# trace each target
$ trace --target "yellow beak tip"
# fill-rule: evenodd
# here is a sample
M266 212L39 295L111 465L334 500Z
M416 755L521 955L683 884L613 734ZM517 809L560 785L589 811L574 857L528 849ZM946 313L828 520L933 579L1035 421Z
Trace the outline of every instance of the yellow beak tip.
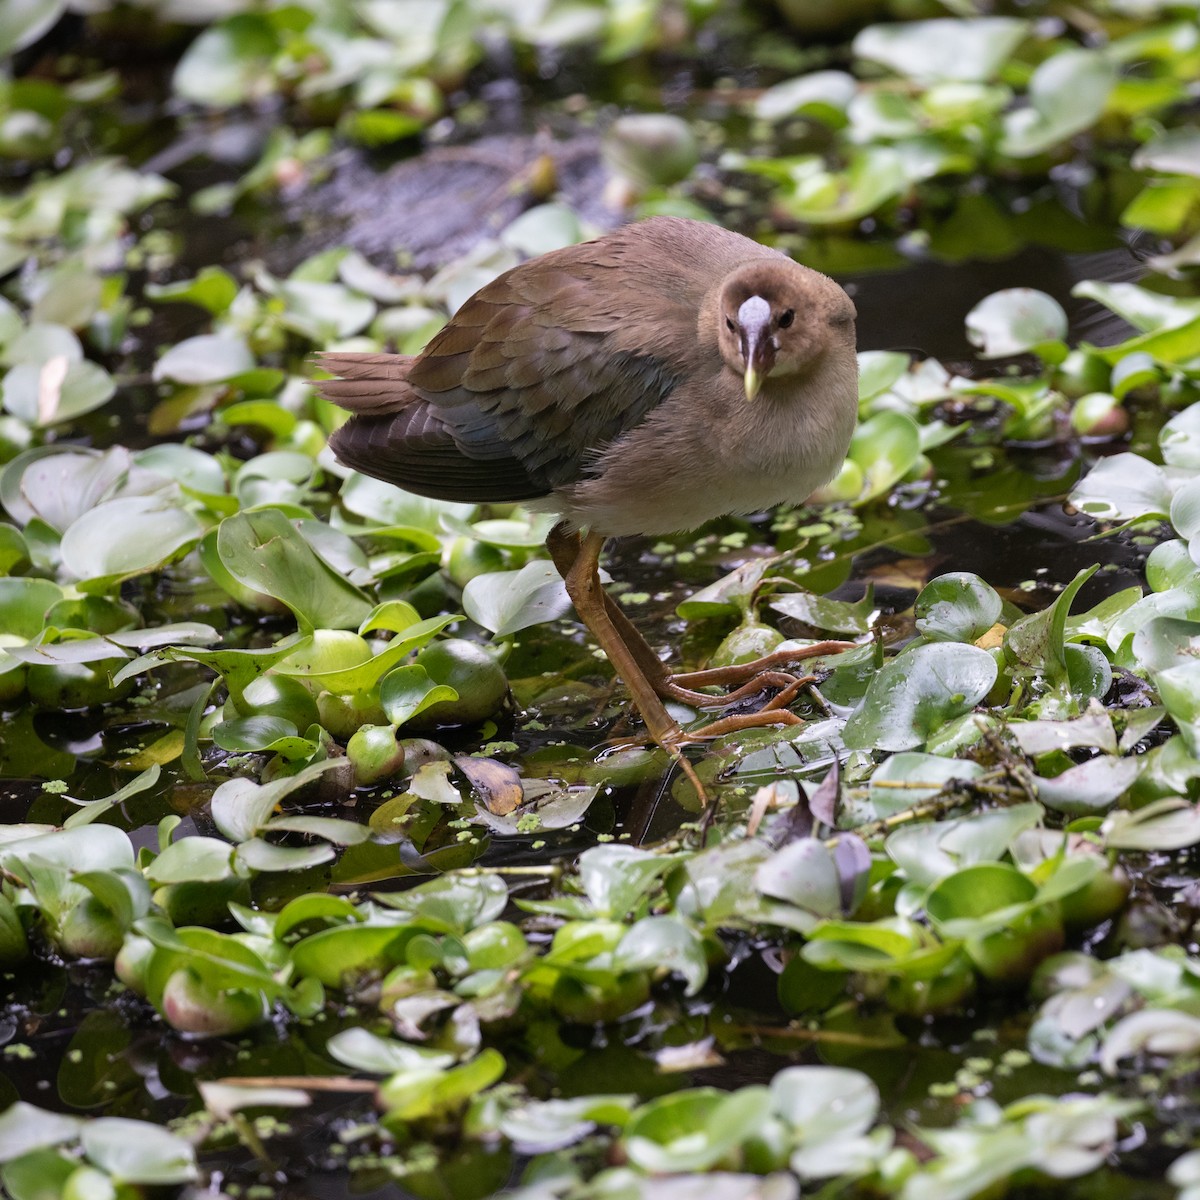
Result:
M750 401L754 400L761 388L761 379L756 371L752 368L747 368L744 375L744 387L746 399Z

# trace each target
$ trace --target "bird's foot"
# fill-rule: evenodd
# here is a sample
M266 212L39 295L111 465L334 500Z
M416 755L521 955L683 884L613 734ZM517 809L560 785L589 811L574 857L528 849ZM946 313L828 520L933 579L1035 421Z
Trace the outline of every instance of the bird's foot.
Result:
M657 691L665 699L675 700L696 707L726 707L767 688L788 688L800 678L785 669L811 658L837 653L854 647L857 643L830 640L799 648L778 651L749 662L730 666L664 676L654 682ZM724 687L733 689L722 695L713 695L697 690L705 687Z

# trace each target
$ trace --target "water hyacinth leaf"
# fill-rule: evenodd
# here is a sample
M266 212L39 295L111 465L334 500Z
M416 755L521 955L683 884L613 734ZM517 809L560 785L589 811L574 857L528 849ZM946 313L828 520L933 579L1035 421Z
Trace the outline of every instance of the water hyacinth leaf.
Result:
M1155 673L1193 662L1200 658L1200 622L1170 617L1155 617L1146 621L1134 634L1132 645L1134 655L1140 665L1148 672Z
M802 838L788 843L759 866L755 874L755 884L764 895L787 902L821 917L837 916L842 914L842 889L840 875L832 853L822 840L814 838Z
M293 832L324 839L336 845L355 845L370 839L372 832L370 828L357 822L336 818L299 814L275 817L268 822L266 828L272 832Z
M967 82L986 82L994 77L1026 35L1030 25L1026 21L1004 18L945 18L868 26L855 37L852 47L855 57L880 64L918 83L929 84L948 81Z
M1033 757L1057 751L1063 752L1082 747L1099 749L1106 753L1115 755L1117 751L1117 740L1111 716L1105 711L1087 713L1077 718L1066 720L1012 721L1007 729L1024 753Z
M1107 755L1101 755L1069 769L1054 778L1036 780L1036 792L1039 800L1049 808L1073 815L1080 815L1105 811L1132 787L1141 772L1143 761L1136 758L1118 758Z
M910 181L904 160L894 147L888 146L870 146L850 151L846 168L836 172L829 171L820 158L813 158L794 171L791 191L781 196L781 201L791 215L800 221L814 225L837 224L861 219L904 192Z
M64 821L63 827L67 829L89 824L107 811L131 797L149 789L156 785L161 774L161 767L154 763L109 796L82 804L81 808Z
M1111 376L1111 387L1113 395L1119 400L1136 391L1156 386L1161 378L1158 368L1151 356L1141 351L1126 355L1113 365Z
M1167 517L1171 502L1171 490L1163 469L1136 454L1120 454L1101 459L1073 489L1070 496L1070 503L1083 512L1099 521L1126 521L1142 517Z
M67 7L64 0L8 0L0 10L0 55L6 58L15 52L37 41L55 25Z
M0 1163L7 1163L40 1149L64 1144L76 1138L85 1120L81 1118L41 1109L24 1101L18 1100L0 1114Z
M1065 646L1066 625L1071 606L1080 589L1100 567L1093 566L1079 572L1048 608L1020 619L1005 632L1004 643L1005 653L1013 663L1039 671L1052 686L1068 682L1068 664Z
M1002 602L995 590L976 575L965 572L954 572L941 575L930 581L919 594L914 606L916 627L929 640L973 643L994 626L1000 618Z
M748 612L761 581L775 563L774 558L757 558L741 565L718 580L681 601L676 610L677 615L688 621L714 617L737 617Z
M256 13L239 13L207 28L191 43L178 62L172 80L173 91L181 97L206 107L237 105L273 89L270 61L278 49L278 38L270 22Z
M1004 133L1000 145L1000 153L1019 158L1040 154L1094 124L1104 111L1117 76L1114 66L1102 52L1079 49L1062 51L1046 59L1035 71L1028 85L1028 105L1006 114L1003 120Z
M622 919L637 905L643 903L662 877L676 865L673 857L650 853L630 846L603 845L589 848L579 857L579 881L596 914Z
M360 635L383 630L400 633L421 621L420 615L412 605L400 600L390 600L377 605L360 625L358 631Z
M106 370L91 361L68 361L65 356L57 356L42 364L19 364L11 368L4 378L2 388L4 409L35 427L44 428L91 412L103 406L115 394L116 383Z
M519 1153L531 1155L550 1152L576 1143L593 1130L599 1124L624 1127L637 1096L616 1094L612 1095L594 1095L542 1101L528 1100L506 1111L500 1120L499 1131L512 1142Z
M506 1064L504 1057L495 1049L485 1048L476 1057L461 1065L444 1071L418 1070L399 1072L383 1082L378 1089L379 1102L386 1112L382 1122L386 1125L411 1122L458 1109L474 1095L486 1089L503 1077Z
M211 384L225 381L253 369L255 361L249 347L241 338L229 334L218 335L198 335L175 344L156 362L153 372L154 381L193 385Z
M27 525L37 517L59 533L63 532L77 519L114 494L127 479L132 459L124 448L115 447L102 454L84 450L64 450L54 447L40 447L19 456L6 466L0 476L0 498L9 514L21 525Z
M948 642L920 646L887 663L872 679L862 702L848 720L844 732L845 745L853 749L911 750L923 744L936 729L955 717L967 713L987 695L997 678L997 665L990 654L975 647Z
M445 513L468 521L477 509L476 505L419 497L392 485L353 471L343 485L340 494L341 503L349 512L385 527L409 528L435 536L423 543L425 548L440 549L440 540L437 536L441 527L441 518Z
M979 349L981 358L1003 358L1035 350L1043 344L1060 341L1067 336L1068 325L1067 316L1061 305L1046 293L1029 288L1010 288L992 294L981 301L966 316L966 329L968 340Z
M859 398L860 404L886 392L904 376L908 370L911 360L909 354L893 351L866 351L858 353L859 375Z
M667 970L680 975L686 982L686 995L693 996L702 988L709 975L705 948L700 938L690 925L675 916L647 916L634 924L621 940L613 953L613 966L617 971Z
M469 877L444 876L401 893L383 893L376 900L390 908L408 914L411 919L436 932L461 936L470 930L498 918L508 903L508 889L503 880L495 876Z
M570 610L571 604L562 579L552 564L537 559L516 571L484 573L469 580L463 591L463 609L471 619L497 636L504 636L538 624L559 619Z
M888 757L874 772L868 786L868 796L877 816L884 817L907 809L931 799L949 785L968 783L983 774L984 770L977 762L912 752L901 752Z
M881 495L912 469L921 456L920 433L916 422L904 412L881 411L859 425L852 438L847 457L859 465L863 473L863 488L857 502L862 503Z
M33 639L40 634L45 624L47 612L64 597L63 589L52 581L34 578L7 578L0 578L0 632L25 639Z
M1072 295L1094 300L1108 308L1143 333L1183 326L1200 315L1200 301L1161 294L1131 283L1085 280L1072 287Z
M174 480L194 493L214 495L224 493L226 489L225 472L220 462L213 456L190 446L171 443L166 443L146 448L133 454L133 462L138 466L157 473L167 480Z
M858 86L854 77L844 71L826 70L813 72L775 84L759 95L754 106L755 115L763 120L775 121L798 115L806 115L830 123L837 120L844 112L856 93Z
M387 718L393 725L402 725L414 716L436 704L446 701L455 701L459 699L459 693L450 685L435 683L424 668L416 663L395 668L382 678L380 685L380 703Z
M1193 129L1185 127L1166 131L1138 148L1133 154L1132 164L1135 169L1141 171L1151 170L1163 173L1200 177L1200 134Z
M695 1088L655 1099L635 1110L624 1131L623 1144L629 1160L643 1171L661 1173L706 1171L762 1128L770 1116L771 1096L765 1087L746 1087L727 1093L711 1088Z
M145 869L146 878L154 885L163 885L185 882L217 882L229 878L233 872L232 848L227 842L214 838L192 836L175 841L161 851Z
M237 514L222 521L217 533L217 552L225 568L242 585L274 597L288 606L302 625L310 629L357 629L372 609L365 595L321 560L284 514L274 508Z
M302 939L292 950L292 964L298 976L316 978L328 988L340 987L347 978L360 977L370 972L381 972L404 960L404 947L412 933L400 926L354 925L323 930Z
M330 861L336 856L334 847L327 843L298 847L280 846L260 838L254 838L238 845L235 856L238 865L253 871L265 872L306 870Z
M112 1177L125 1183L159 1185L186 1183L196 1178L197 1172L194 1150L190 1142L152 1123L116 1117L101 1117L87 1122L80 1133L81 1145L89 1160L107 1172Z
M199 539L203 530L197 519L189 512L155 496L129 496L107 501L79 517L64 533L60 548L64 567L79 580L95 585L147 571L166 562Z
M19 875L24 871L26 862L32 861L52 867L75 871L102 871L132 868L134 864L133 850L128 834L107 824L88 828L56 831L0 844L0 870Z
M797 592L778 595L771 599L770 608L819 629L835 633L859 635L869 632L871 618L875 610L873 587L869 587L863 599L853 603L831 599L811 592Z
M197 1089L204 1103L205 1110L218 1120L225 1121L230 1120L234 1114L248 1108L300 1108L310 1106L313 1100L309 1093L297 1088L233 1084L229 1083L197 1082Z
M228 272L218 266L206 266L197 272L194 278L159 285L152 283L146 285L146 295L152 300L186 302L194 304L215 315L225 312L233 302L238 292L238 284Z
M227 780L216 789L211 802L213 821L219 831L233 842L245 841L259 833L266 826L277 806L289 795L307 786L328 771L337 767L336 761L327 760L312 764L293 775L284 776L261 784L251 779L235 778Z
M286 328L318 344L349 337L362 331L376 314L376 305L374 301L353 291L340 283L290 279L277 284L276 294L286 305L280 321Z
M1195 406L1190 406L1170 418L1160 430L1158 441L1166 465L1187 470L1200 470L1200 413Z
M1168 797L1133 811L1120 810L1112 813L1105 819L1100 831L1104 844L1111 849L1142 851L1173 851L1200 844L1200 808L1181 799Z
M995 861L1005 854L1019 834L1038 825L1044 814L1042 806L1034 801L1014 806L932 824L915 824L898 828L886 839L885 848L889 856L911 881L924 888L967 865Z
M1085 704L1090 700L1100 701L1108 694L1113 682L1112 669L1104 652L1098 646L1067 643L1064 647L1068 688L1072 697L1072 703Z
M350 1027L332 1036L325 1045L329 1054L339 1062L356 1070L382 1075L417 1069L445 1070L455 1062L453 1053L415 1045L395 1039L382 1037L360 1027Z
M1100 1063L1107 1074L1116 1074L1120 1062L1124 1059L1147 1055L1167 1057L1193 1057L1200 1048L1200 1017L1191 1013L1151 1008L1123 1017L1105 1038Z

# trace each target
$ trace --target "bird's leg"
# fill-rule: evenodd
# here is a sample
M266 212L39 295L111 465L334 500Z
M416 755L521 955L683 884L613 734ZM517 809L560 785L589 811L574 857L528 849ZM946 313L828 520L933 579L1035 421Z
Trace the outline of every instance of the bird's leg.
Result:
M684 756L681 746L685 739L680 727L667 711L653 684L647 677L637 656L624 641L612 616L612 603L601 585L598 572L599 558L604 539L601 535L589 533L576 540L577 551L564 574L565 586L579 616L605 653L618 676L625 682L651 737L674 757L695 788L703 803L708 804L707 794L694 769ZM565 566L572 536L559 526L551 533L551 542L558 533L557 546L550 545L557 566L560 562L555 549L561 549Z
M698 707L726 707L772 686L786 691L796 683L798 677L782 669L805 659L848 649L855 643L828 641L793 650L779 651L748 663L687 673L672 674L612 597L600 588L608 618L616 634L636 661L643 675L659 697ZM581 535L569 531L565 523L558 523L548 535L547 546L556 567L565 581L580 551ZM707 686L722 686L735 688L724 695L713 695L696 690ZM795 688L784 703L789 703L799 689ZM764 708L778 707L777 698Z
M616 634L636 661L642 673L658 695L675 699L663 690L669 686L670 677L665 666L617 603L605 590L601 588L606 614ZM579 554L582 540L579 534L568 531L565 523L558 523L547 536L547 547L560 574L566 580Z

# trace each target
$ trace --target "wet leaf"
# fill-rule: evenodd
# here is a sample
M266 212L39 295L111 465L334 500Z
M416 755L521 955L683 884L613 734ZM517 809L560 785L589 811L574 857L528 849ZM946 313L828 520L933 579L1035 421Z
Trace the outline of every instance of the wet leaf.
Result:
M80 1132L81 1143L87 1157L118 1181L137 1184L158 1185L185 1183L197 1178L195 1153L190 1143L182 1138L148 1122L104 1116L88 1122Z
M987 695L996 679L997 666L990 654L974 647L947 642L918 647L889 662L871 679L865 698L846 723L844 734L846 745L853 748L877 748L887 750L905 750L921 746L933 732L949 720L969 711Z
M1002 605L999 595L978 576L963 572L954 572L941 575L930 581L919 594L913 608L917 629L930 641L953 641L973 643L996 624L1000 617Z
M1012 288L994 293L978 304L966 316L966 326L968 339L979 349L982 358L1003 358L1034 350L1046 343L1059 341L1066 336L1068 327L1066 314L1059 303L1046 293L1029 288Z
M454 760L456 766L466 775L472 786L483 800L489 812L503 817L515 809L524 801L524 796L520 774L513 768L495 760L459 754Z
M284 515L274 508L238 514L223 521L217 531L217 551L224 566L238 582L251 589L276 597L292 609L299 621L310 629L357 629L372 609L364 594L331 568L313 550Z
M533 561L517 571L485 573L469 580L463 592L463 609L471 619L498 636L504 636L538 624L558 619L570 610L571 605L562 580L553 565L543 561Z

